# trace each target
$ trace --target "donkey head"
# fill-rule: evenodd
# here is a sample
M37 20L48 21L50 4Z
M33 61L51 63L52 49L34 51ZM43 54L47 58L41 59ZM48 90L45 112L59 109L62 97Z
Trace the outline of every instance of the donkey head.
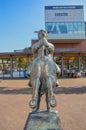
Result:
M48 35L48 33L46 31L41 29L40 31L36 31L34 32L39 34L38 35L39 40L45 37L46 39Z

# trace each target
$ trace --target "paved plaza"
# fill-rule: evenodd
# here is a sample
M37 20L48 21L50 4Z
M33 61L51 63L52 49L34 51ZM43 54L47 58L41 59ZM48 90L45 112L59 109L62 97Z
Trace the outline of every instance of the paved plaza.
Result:
M63 130L86 130L86 78L73 78L69 79L59 79L60 87L57 88L53 91L55 91L55 95L57 102L58 105L55 108L56 111L57 109L61 122L61 124L63 128ZM32 92L32 88L29 88L27 84L28 84L28 80L27 79L25 80L0 80L0 130L23 130L24 128L24 126L28 116L28 114L31 110L28 105L29 101L30 101ZM41 101L41 104L40 108L43 109L47 108L46 107L45 98L44 95Z

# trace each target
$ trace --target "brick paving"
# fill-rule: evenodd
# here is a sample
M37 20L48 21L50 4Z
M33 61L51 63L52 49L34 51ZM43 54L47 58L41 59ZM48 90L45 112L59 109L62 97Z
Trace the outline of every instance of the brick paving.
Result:
M60 87L59 87L54 90L55 92L55 96L58 103L57 103L58 105L54 109L58 111L61 122L63 129L64 130L86 130L86 78L78 78L72 79L72 78L70 79L59 79ZM29 106L28 105L29 100L30 102L32 91L32 89L28 87L28 81L27 79L25 80L0 80L0 130L23 130L28 114L31 110ZM45 109L46 107L44 95L41 102L41 109Z

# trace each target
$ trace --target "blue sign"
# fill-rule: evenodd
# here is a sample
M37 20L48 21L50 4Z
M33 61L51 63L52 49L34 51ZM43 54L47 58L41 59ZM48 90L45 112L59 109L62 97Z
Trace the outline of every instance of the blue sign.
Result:
M49 10L53 9L51 10L55 9L53 10L58 9L83 9L83 5L72 5L68 6L45 6L45 9L51 9Z

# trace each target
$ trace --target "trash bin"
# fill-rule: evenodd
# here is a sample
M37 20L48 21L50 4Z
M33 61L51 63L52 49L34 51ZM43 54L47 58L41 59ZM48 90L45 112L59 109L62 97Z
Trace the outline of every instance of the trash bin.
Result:
M24 72L24 78L27 78L26 71L25 69Z

